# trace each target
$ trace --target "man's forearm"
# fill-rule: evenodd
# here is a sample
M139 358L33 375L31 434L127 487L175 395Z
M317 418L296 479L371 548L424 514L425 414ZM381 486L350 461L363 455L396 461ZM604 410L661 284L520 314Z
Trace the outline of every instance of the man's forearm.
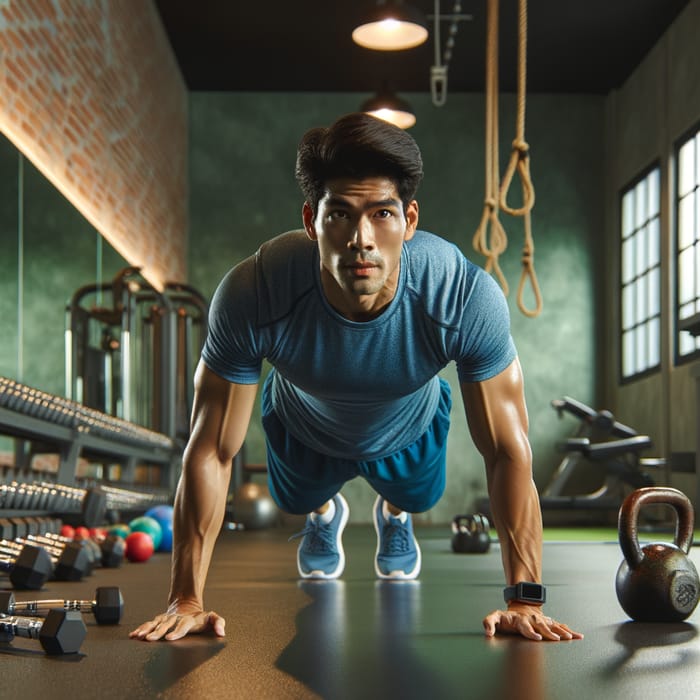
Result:
M506 582L512 584L521 581L541 582L542 570L542 521L538 495L529 466L518 466L506 463L495 463L490 470L491 477L489 488L492 514L499 538Z
M215 544L223 523L231 466L220 462L213 455L203 459L190 458L186 456L174 503L172 567L169 606L187 601L203 607L203 595L205 583Z

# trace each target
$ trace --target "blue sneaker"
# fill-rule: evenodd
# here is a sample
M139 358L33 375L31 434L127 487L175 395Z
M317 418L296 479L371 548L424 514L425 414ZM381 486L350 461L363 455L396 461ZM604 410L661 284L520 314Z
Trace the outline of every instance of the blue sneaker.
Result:
M421 551L413 532L411 516L407 512L405 522L401 522L401 518L390 516L385 518L383 512L384 499L378 496L374 504L373 515L374 524L377 535L377 548L375 558L375 572L379 578L385 579L411 580L416 578L420 572L421 566Z
M335 506L335 514L331 521L325 524L316 517L307 516L305 526L303 530L290 538L303 537L297 552L297 563L300 576L305 579L335 579L342 574L345 564L345 556L342 544L342 534L349 518L349 508L347 502L339 493L332 499Z

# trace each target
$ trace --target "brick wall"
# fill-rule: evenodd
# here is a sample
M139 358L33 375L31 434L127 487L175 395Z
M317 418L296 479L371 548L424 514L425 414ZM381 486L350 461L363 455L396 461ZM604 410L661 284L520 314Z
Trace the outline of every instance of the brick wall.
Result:
M187 183L187 90L152 0L0 0L0 130L23 152L130 264L142 266L144 276L159 289L164 281L186 281Z

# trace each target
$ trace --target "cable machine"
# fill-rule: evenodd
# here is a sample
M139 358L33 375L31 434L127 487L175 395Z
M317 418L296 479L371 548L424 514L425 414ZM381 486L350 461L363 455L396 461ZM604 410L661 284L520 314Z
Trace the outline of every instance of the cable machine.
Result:
M125 267L109 283L85 285L76 291L66 308L65 353L66 360L65 375L67 397L77 402L172 437L186 438L189 433L189 418L192 407L192 382L195 366L205 338L208 308L206 300L198 291L188 285L169 283L161 293L154 289L141 275L138 267Z

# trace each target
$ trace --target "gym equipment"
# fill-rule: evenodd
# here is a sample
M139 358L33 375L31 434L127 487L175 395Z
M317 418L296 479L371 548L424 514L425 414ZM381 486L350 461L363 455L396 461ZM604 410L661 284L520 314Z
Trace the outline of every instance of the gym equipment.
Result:
M51 547L57 551L62 551L67 547L74 549L80 546L84 551L88 562L88 566L86 570L87 575L92 574L94 569L99 565L102 554L98 546L90 540L77 540L65 538L58 535L48 534L43 535L31 536L25 539L44 547L51 551Z
M10 555L19 556L25 546L35 546L44 550L49 556L53 567L51 578L62 581L79 581L91 572L90 562L84 549L79 545L68 545L64 547L57 547L32 540L28 540L0 541L0 550Z
M204 297L191 286L168 283L161 292L152 287L136 267L124 267L109 283L84 285L75 292L66 310L66 371L68 396L85 405L153 429L173 438L188 436L192 402L192 378L206 334L208 306Z
M617 421L611 412L606 410L597 411L569 396L550 402L561 418L566 414L576 417L580 422L575 435L558 446L566 453L548 484L541 492L540 501L542 509L591 510L608 510L617 512L622 502L631 489L654 486L655 480L646 470L665 466L665 459L642 459L639 454L653 445L649 436L640 435L632 428ZM601 466L605 473L604 482L600 487L589 493L568 495L567 491L573 476L586 460Z
M98 624L112 625L120 622L123 612L124 603L122 594L118 587L97 587L94 600L52 600L16 601L13 592L0 591L0 613L12 615L19 613L27 614L32 616L45 617L51 609L60 608L67 610L75 610L81 612L92 612Z
M126 539L126 556L130 562L144 562L148 560L154 552L154 545L152 537L145 532L139 531L130 534Z
M668 487L644 487L636 490L629 494L623 503L619 513L619 539L624 558L617 572L615 586L618 599L623 609L633 620L649 622L678 622L687 618L694 610L697 605L700 593L700 582L696 568L687 555L692 542L694 525L694 514L691 502L681 491ZM641 507L648 504L664 504L672 507L676 514L676 530L673 544L656 542L639 547L637 524Z
M127 485L135 482L137 463L158 468L159 484L173 492L180 460L181 446L170 437L115 416L111 416L67 398L53 395L5 377L0 377L0 433L16 438L17 469L29 470L33 451L24 448L28 443L36 453L55 452L59 461L55 477L57 483L39 484L42 488L74 483L80 456L105 465L111 470L113 465L119 465L119 480ZM34 487L30 495L39 502L42 496ZM29 508L28 503L13 504L12 508ZM47 507L47 512L61 512Z
M170 552L172 549L173 525L173 506L164 504L152 508L145 512L145 516L155 519L159 524L161 528L161 540L157 550Z
M0 641L11 641L15 637L38 639L45 653L53 655L77 653L86 635L87 631L80 612L72 610L51 609L43 621L27 617L0 616Z
M476 514L467 514L455 516L452 522L452 530L453 534L451 542L452 551L456 553L485 553L489 551L490 547L489 524L488 519L485 515L478 513Z
M162 538L162 531L159 522L152 517L143 515L136 517L129 522L129 527L131 532L144 532L150 536L153 540L154 550L159 548Z
M254 482L251 477L255 474L267 474L267 468L265 464L250 464L245 459L245 444L234 458L232 467L231 492L228 499L226 516L230 522L226 525L231 529L253 530L266 528L274 525L279 521L280 511L271 496L267 485Z
M12 553L8 555L0 554L0 571L7 574L14 588L36 590L40 590L53 574L54 566L49 554L42 548L30 545L25 545L18 554Z

